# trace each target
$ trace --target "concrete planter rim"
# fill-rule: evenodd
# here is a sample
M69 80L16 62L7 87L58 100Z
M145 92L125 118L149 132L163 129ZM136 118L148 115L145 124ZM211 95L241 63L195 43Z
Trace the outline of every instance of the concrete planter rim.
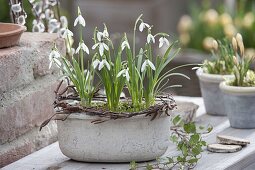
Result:
M197 77L198 75L199 80L207 82L218 83L219 83L225 80L225 79L229 79L234 78L234 75L226 75L214 74L204 73L203 69L201 68L200 68L196 71Z
M255 87L248 87L232 86L228 85L228 81L224 81L220 83L220 89L225 93L237 95L252 96L254 96L255 94Z

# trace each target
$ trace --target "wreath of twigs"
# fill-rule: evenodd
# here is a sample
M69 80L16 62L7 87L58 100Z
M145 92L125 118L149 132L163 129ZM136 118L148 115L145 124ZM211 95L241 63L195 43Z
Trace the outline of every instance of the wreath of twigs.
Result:
M152 116L151 121L160 116L164 113L168 116L170 116L168 113L169 110L173 110L176 106L176 103L172 96L168 94L163 96L157 97L161 100L161 104L156 104L144 110L137 112L116 112L110 111L102 107L85 107L78 105L70 104L70 101L80 101L79 96L74 86L69 84L69 81L67 81L67 86L61 90L61 86L63 85L64 80L62 80L57 87L55 91L55 95L54 108L56 112L48 119L43 122L40 127L39 131L45 126L52 120L60 120L64 121L73 113L83 113L92 116L98 116L90 123L97 124L102 123L111 120L130 118L136 116ZM94 100L99 101L104 101L105 97L100 97L98 94L99 89L95 92ZM57 115L62 115L62 118L58 118ZM128 98L126 98L128 102Z

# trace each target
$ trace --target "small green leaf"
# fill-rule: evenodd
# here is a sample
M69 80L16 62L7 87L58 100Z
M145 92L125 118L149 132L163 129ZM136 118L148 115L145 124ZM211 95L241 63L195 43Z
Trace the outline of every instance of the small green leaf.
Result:
M196 147L192 149L192 152L195 156L200 154L201 152L201 148Z
M180 115L178 115L173 119L173 123L175 126L179 124L177 123L179 123L181 119Z
M194 123L187 123L189 124L184 124L184 128L185 132L190 133L195 133L196 131L196 127Z
M196 158L194 158L187 161L192 164L197 162L199 160Z

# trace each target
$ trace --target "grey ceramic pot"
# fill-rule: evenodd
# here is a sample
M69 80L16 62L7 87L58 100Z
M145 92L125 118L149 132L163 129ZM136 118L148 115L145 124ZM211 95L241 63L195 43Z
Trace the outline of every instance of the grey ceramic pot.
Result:
M230 86L225 82L221 82L220 87L221 91L225 94L224 97L225 102L224 103L225 105L225 109L229 119L231 127L235 128L239 128L246 129L255 128L255 87L240 87Z
M224 75L210 74L204 73L202 69L198 69L196 72L197 75L199 79L201 92L204 102L205 107L207 114L219 116L225 116L227 115L225 111L224 104L223 95L224 95L219 88L219 84L226 79L231 79L235 77L232 75Z

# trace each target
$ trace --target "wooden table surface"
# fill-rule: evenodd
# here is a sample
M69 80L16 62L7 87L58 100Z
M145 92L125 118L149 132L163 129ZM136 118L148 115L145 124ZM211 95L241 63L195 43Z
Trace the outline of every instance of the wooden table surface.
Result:
M205 150L202 154L202 158L194 169L201 170L220 170L224 169L231 170L255 170L255 129L235 129L230 127L227 117L222 117L212 116L205 114L205 111L202 98L196 97L176 97L176 100L181 101L189 101L199 105L196 121L198 124L202 124L206 125L209 124L213 125L214 129L210 134L204 135L204 138L207 143L216 143L216 135L219 134L230 135L250 140L251 144L244 148L240 151L235 153L212 153ZM101 170L99 169L116 170L129 169L129 164L86 163L78 162L71 160L62 154L60 150L57 142L56 142L11 164L3 168L3 170L42 170L46 169L51 170L59 169L64 170ZM169 155L169 156L178 154L174 145L171 143L165 155Z

